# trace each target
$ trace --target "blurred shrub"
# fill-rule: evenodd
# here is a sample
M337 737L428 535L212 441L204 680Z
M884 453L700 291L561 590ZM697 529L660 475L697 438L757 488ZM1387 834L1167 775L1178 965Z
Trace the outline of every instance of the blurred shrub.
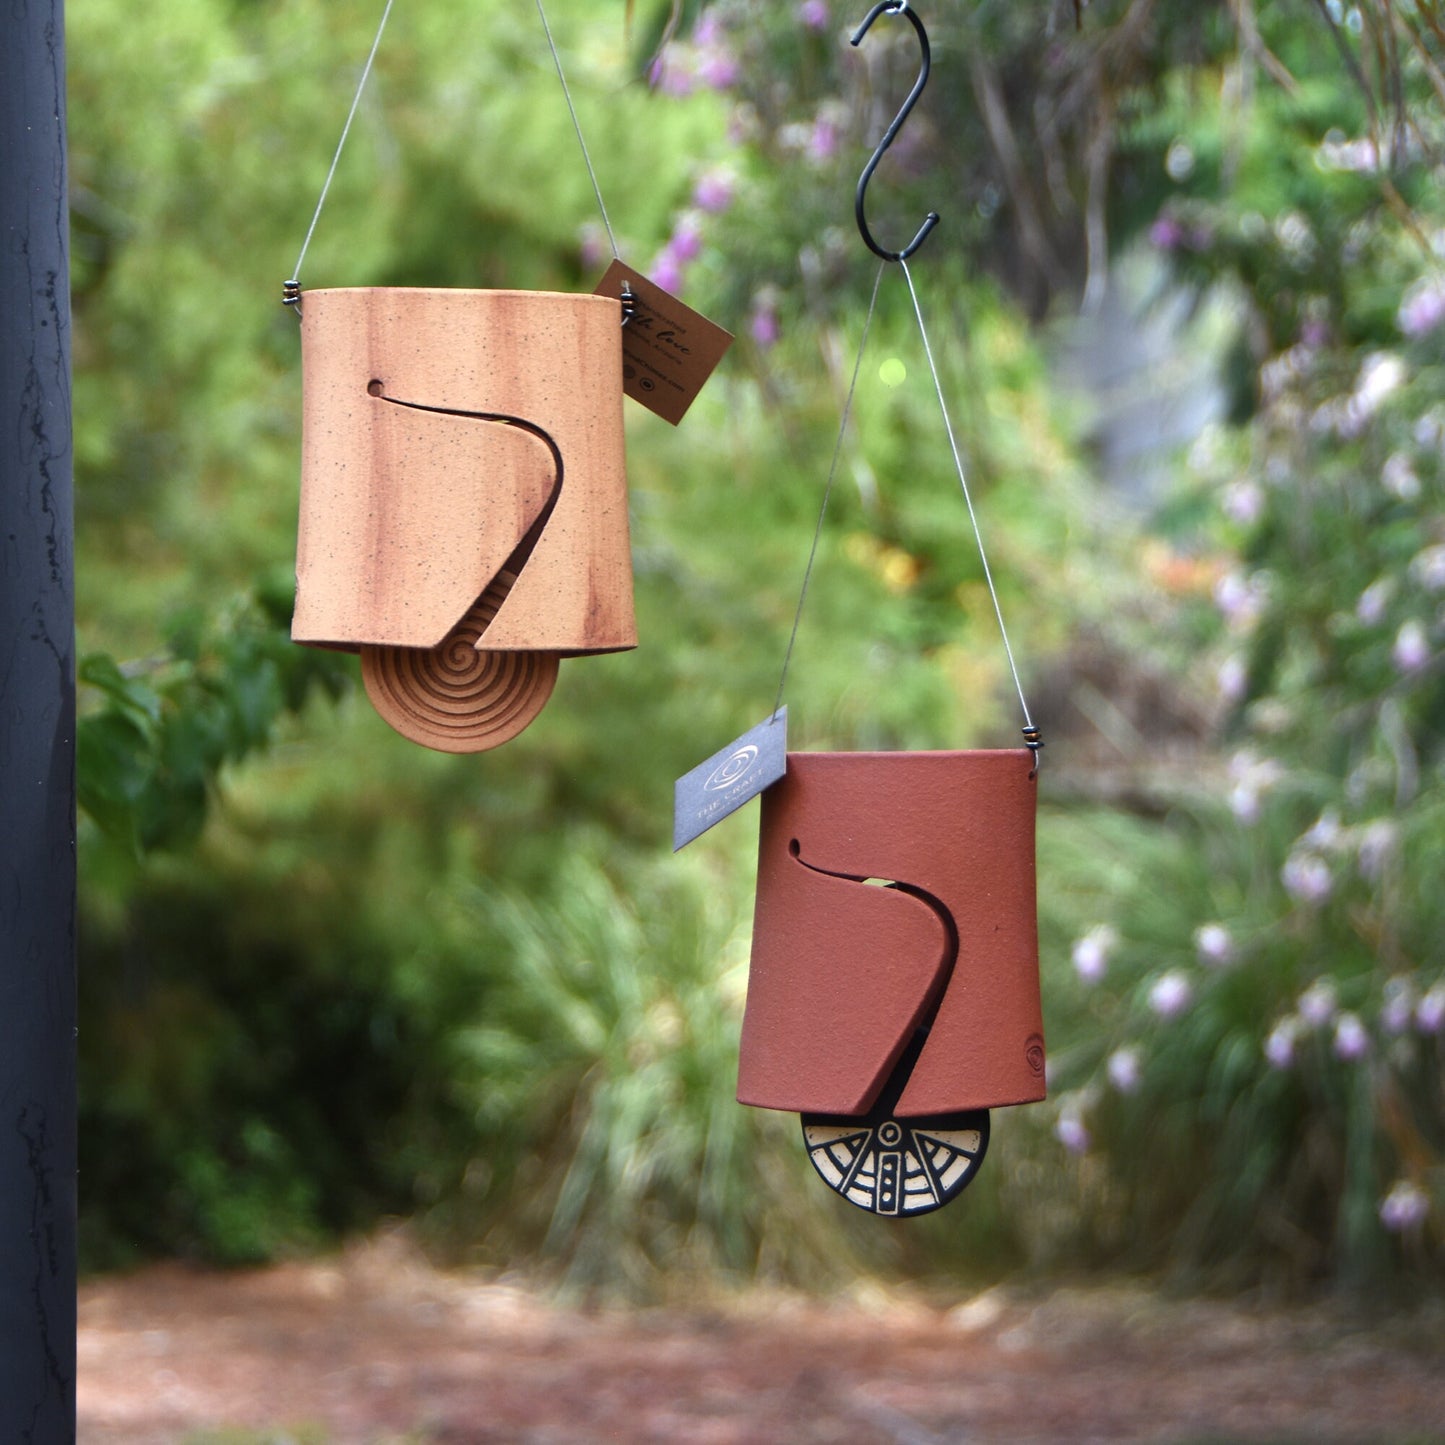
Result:
M459 1081L475 1101L478 1134L488 1145L468 1170L467 1190L504 1201L482 1248L552 1258L575 1288L608 1286L655 1292L670 1275L676 1287L723 1272L749 1276L770 1266L790 1276L803 1257L829 1254L777 1223L796 1213L796 1176L776 1168L780 1121L737 1108L733 1095L737 1033L745 978L748 925L737 871L714 854L630 864L625 890L594 860L575 852L560 862L553 886L540 901L487 885L463 890L455 902L507 963L489 983L494 1007L458 1032Z
M887 20L854 52L838 5L637 6L640 83L618 87L628 37L618 19L554 0L552 17L627 256L740 333L737 347L680 429L628 417L640 650L568 664L544 716L498 756L455 760L404 745L345 687L355 663L285 642L285 587L254 586L293 546L298 375L294 320L273 303L330 155L302 141L332 131L376 21L370 7L197 5L184 24L105 0L78 0L72 12L79 504L84 665L82 1047L85 1241L92 1263L175 1249L236 1262L304 1246L393 1212L420 1215L440 1246L491 1263L546 1260L575 1288L666 1289L666 1270L828 1281L862 1267L968 1273L1122 1260L1235 1283L1439 1278L1442 1135L1440 913L1430 865L1440 854L1442 321L1431 239L1441 222L1430 80L1441 67L1412 10L1352 9L1412 105L1398 110L1346 18L1257 3L1243 29L1218 7L1099 0L1075 31L1072 6L994 7L937 21L934 83L875 186L881 235L958 196L914 268L1025 677L1065 713L1090 684L1096 714L1186 748L1187 786L1135 769L1108 808L1047 713L1040 909L1055 1106L1001 1114L983 1176L960 1204L907 1230L882 1230L814 1183L792 1121L731 1102L751 877L746 818L664 862L671 780L771 707L874 269L850 227L851 180L915 73L910 29ZM794 746L903 748L1011 741L1007 673L901 276L886 274L788 684ZM397 14L305 280L589 288L605 257L546 53L525 8L489 17L486 43L460 45L452 12ZM1025 316L1105 284L1110 258L1139 242L1168 264L1170 287L1241 299L1226 370L1231 419L1202 440L1140 537L1078 465L1082 416L1058 397ZM1203 712L1222 749L1197 749Z
M168 49L166 18L89 0L72 9L72 119L77 185L77 394L83 672L82 1108L85 1252L93 1265L167 1249L236 1262L308 1245L391 1212L423 1214L447 1248L496 1260L548 1258L577 1286L655 1287L665 1265L815 1279L900 1253L849 1218L820 1238L796 1121L739 1110L733 1102L739 970L751 890L747 819L730 824L731 841L663 864L672 780L771 706L847 379L818 361L856 345L856 327L829 312L784 334L748 336L677 431L633 413L629 440L640 650L567 664L544 717L499 755L458 760L407 746L354 695L355 660L288 644L289 577L260 587L293 547L298 380L295 320L275 303L329 156L308 143L341 116L376 17L369 7L197 7ZM530 11L489 20L486 46L458 46L455 17L396 16L302 280L588 287L599 269L588 188L548 59ZM873 361L904 357L910 384L860 390L858 424L830 510L789 685L796 739L815 746L929 747L991 734L1000 669L989 616L958 625L958 599L978 602L979 570L904 293L895 289L875 320ZM622 24L564 1L549 8L624 247L665 264L732 157L724 66L686 98L642 85L617 90ZM947 385L988 399L959 429L1025 480L1054 475L1059 504L1028 506L1004 590L1015 598L1064 529L1067 451L1051 423L1016 427L1019 410L1042 419L1043 366L1010 308L980 286L972 357L940 345ZM761 266L750 246L711 234L676 283L734 325L720 280ZM940 255L940 274L920 281L931 306L951 296L960 268ZM782 171L767 206L788 207ZM146 105L166 123L129 125Z
M1358 33L1399 47L1383 73L1358 58L1357 87L1322 108L1314 37L1262 10L1262 34L1296 74L1265 85L1244 119L1231 110L1227 77L1198 73L1188 105L1151 119L1179 180L1150 233L1183 285L1230 288L1240 298L1249 377L1243 426L1200 437L1183 483L1194 505L1177 507L1171 545L1203 556L1213 578L1211 615L1187 607L1174 624L1209 637L1197 663L1213 677L1223 754L1182 796L1148 864L1116 887L1073 947L1076 999L1096 1030L1061 1067L1058 1136L1077 1155L1096 1154L1117 1188L1114 1249L1140 1262L1226 1283L1438 1283L1445 1258L1445 1042L1445 988L1437 866L1445 851L1441 785L1445 716L1441 321L1445 311L1434 299L1445 195L1433 92L1437 45L1414 14L1361 5L1333 37L1354 57ZM1229 153L1230 183L1200 158ZM1387 127L1391 89L1412 106Z
M78 666L82 713L77 730L79 805L109 838L137 857L153 848L178 848L193 841L205 824L212 787L222 768L270 745L283 718L300 713L315 694L336 698L351 685L353 669L340 654L291 646L287 632L292 604L288 576L250 596L239 598L220 617L206 617L198 611L173 619L155 656L121 665L106 653L85 655Z

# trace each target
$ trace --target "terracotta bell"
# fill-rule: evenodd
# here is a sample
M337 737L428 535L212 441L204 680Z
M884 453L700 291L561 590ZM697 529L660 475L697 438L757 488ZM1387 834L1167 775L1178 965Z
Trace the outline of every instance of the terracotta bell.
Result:
M294 641L360 652L367 695L386 722L413 741L447 752L477 752L505 742L531 723L551 693L560 658L635 647L622 410L621 302L611 297L540 292L394 288L308 290L300 305L303 360L303 438Z
M1036 769L1031 751L788 754L786 775L763 794L753 946L740 1052L738 1098L743 1104L802 1113L805 1141L815 1168L839 1193L878 1214L910 1214L936 1209L972 1179L987 1145L989 1108L1042 1100L1045 1089L1035 890Z

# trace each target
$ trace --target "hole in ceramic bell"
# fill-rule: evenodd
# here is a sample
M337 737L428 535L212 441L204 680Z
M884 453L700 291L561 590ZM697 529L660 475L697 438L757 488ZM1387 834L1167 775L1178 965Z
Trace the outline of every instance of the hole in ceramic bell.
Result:
M934 1119L1042 1099L1046 1092L1038 967L1034 843L1036 790L1031 753L1020 751L789 754L786 776L763 794L754 936L740 1051L738 1099L745 1104L843 1120L861 1120L882 1101L897 1121Z
M551 693L559 658L635 647L623 434L619 303L609 297L538 292L358 288L307 291L302 312L303 438L294 641L361 651L368 696L388 723L415 741L446 751L479 751L512 738L534 718Z

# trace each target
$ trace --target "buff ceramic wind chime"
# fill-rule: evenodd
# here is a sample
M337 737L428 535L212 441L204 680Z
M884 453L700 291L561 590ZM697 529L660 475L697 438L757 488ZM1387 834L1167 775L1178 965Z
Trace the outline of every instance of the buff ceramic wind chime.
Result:
M787 656L771 716L677 782L674 845L680 847L761 791L762 803L754 935L741 1041L737 1098L745 1105L800 1113L805 1148L817 1173L839 1196L878 1216L917 1217L950 1202L976 1175L989 1142L989 1109L1044 1099L1045 1078L1036 921L1034 831L1040 738L1019 686L1025 747L984 751L816 753L785 751ZM871 236L865 213L867 183L924 89L931 63L927 33L905 0L881 0L851 38L856 46L881 15L908 19L921 45L921 68L911 92L861 174L855 206L859 231L884 268L897 263L906 279L1014 681L1019 681L907 260L939 221L931 212L907 247L886 251ZM838 459L835 450L792 631L795 637ZM868 329L866 322L852 379L855 387ZM853 393L851 387L838 438L841 446Z
M636 646L622 416L624 393L677 424L732 338L623 264L618 255L594 294L376 287L300 291L299 272L391 10L388 0L301 253L282 298L300 318L303 362L303 436L293 641L360 652L364 688L377 712L407 739L448 752L477 752L506 743L534 720L552 693L560 660ZM537 11L575 124L577 117L540 0ZM595 189L597 182L579 124L576 131Z

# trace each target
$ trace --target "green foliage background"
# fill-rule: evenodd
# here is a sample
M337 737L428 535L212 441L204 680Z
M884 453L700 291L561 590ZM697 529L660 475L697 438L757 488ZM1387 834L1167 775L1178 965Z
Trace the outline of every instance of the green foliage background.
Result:
M1301 1285L1439 1280L1445 1106L1437 1025L1440 720L1440 335L1415 323L1435 284L1441 34L1430 5L1330 10L1124 2L966 8L931 16L934 78L869 196L874 231L906 237L931 205L945 220L912 264L1026 687L1049 742L1040 828L1040 924L1055 1105L997 1113L988 1167L959 1205L901 1231L879 1229L816 1184L789 1120L732 1102L755 855L747 814L670 856L671 781L771 707L876 267L851 226L852 183L917 66L906 28L885 16L855 52L840 5L552 3L548 10L625 259L674 269L682 296L739 334L733 352L678 430L628 405L639 650L568 663L541 719L501 751L458 760L394 737L359 696L353 660L288 643L300 422L297 322L278 305L379 13L351 0L191 0L143 8L80 0L69 5L81 668L83 1243L92 1267L164 1251L239 1263L318 1246L388 1215L408 1216L448 1256L552 1269L576 1288L652 1292L730 1276L828 1284L865 1269L974 1275L1124 1262L1196 1280ZM603 265L594 198L533 8L397 7L308 254L302 284L591 288ZM1008 746L1017 708L902 275L885 273L787 688L795 748ZM1061 379L1059 329L1139 270L1159 295L1223 317L1216 370L1227 413L1141 502L1109 479L1094 393ZM1324 980L1332 1010L1307 1024L1298 998ZM1338 1046L1346 1011L1370 1036L1364 1054ZM1184 979L1185 1007L1160 1009L1164 975ZM1403 1225L1384 1200L1416 1201Z

